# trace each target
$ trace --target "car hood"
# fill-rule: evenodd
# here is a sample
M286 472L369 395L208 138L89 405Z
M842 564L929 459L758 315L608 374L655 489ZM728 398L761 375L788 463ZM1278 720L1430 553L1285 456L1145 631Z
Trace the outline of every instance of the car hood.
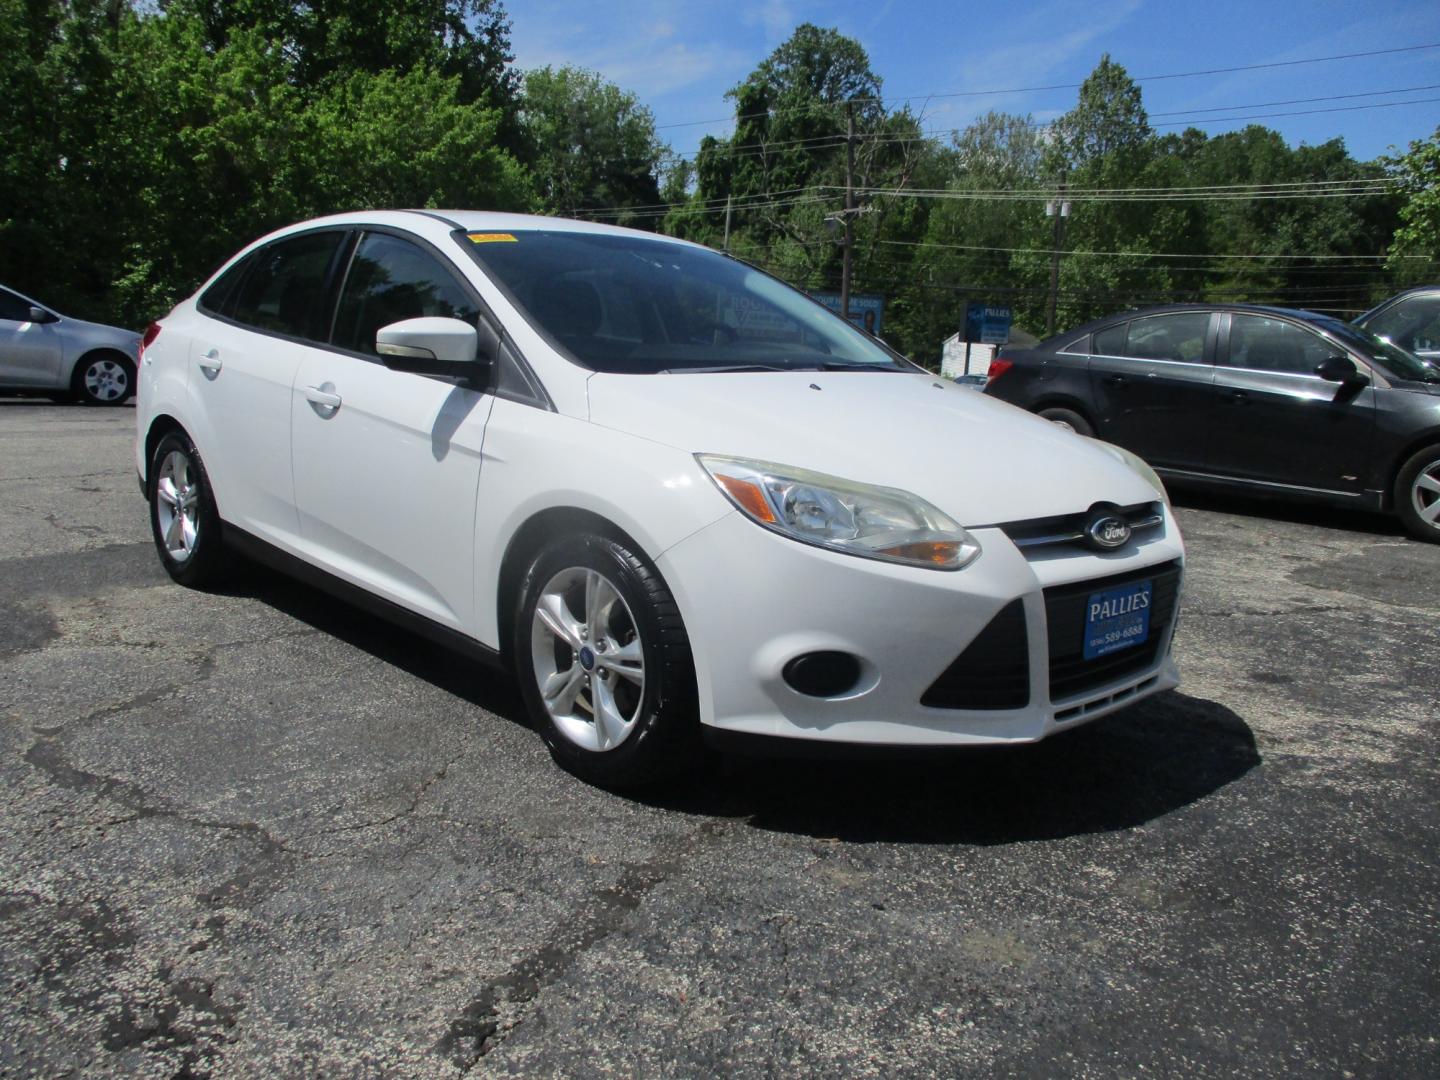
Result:
M924 374L793 372L635 375L595 374L588 383L591 422L694 453L711 453L773 462L913 492L970 526L1081 512L1097 502L1140 503L1157 497L1151 485L1099 445L1003 402Z

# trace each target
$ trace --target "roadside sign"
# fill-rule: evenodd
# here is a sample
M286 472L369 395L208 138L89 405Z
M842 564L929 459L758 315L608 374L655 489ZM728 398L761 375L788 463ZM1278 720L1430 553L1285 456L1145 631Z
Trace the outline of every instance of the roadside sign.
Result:
M987 304L982 302L972 302L967 305L962 337L967 343L998 344L1005 344L1009 341L1012 318L1011 307Z
M878 337L882 331L884 297L876 294L856 294L852 293L850 297L850 322L860 328ZM815 292L810 294L812 298L837 314L841 313L840 294L835 292Z

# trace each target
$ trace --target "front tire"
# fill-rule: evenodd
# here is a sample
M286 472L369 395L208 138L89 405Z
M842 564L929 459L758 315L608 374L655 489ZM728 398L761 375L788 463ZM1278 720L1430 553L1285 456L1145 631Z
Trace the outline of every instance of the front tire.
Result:
M97 352L82 357L72 374L71 391L74 398L87 405L104 406L120 406L133 395L135 384L135 368L133 363L122 354L110 352Z
M1408 532L1417 539L1433 543L1440 543L1440 443L1420 450L1403 465L1397 476L1394 496L1397 513Z
M188 438L179 432L173 432L160 439L150 463L147 478L152 533L162 564L173 580L188 587L201 588L219 583L225 576L228 565L221 534L221 524L211 488L199 453Z
M693 765L700 747L696 685L690 645L674 599L655 567L620 541L592 533L554 540L537 555L522 580L511 640L521 691L533 724L558 764L584 780L608 788L636 788L669 778Z

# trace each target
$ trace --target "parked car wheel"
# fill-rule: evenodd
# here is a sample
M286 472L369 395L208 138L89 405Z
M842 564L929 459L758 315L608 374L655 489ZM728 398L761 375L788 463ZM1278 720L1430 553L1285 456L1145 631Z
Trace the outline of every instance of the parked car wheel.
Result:
M524 577L514 628L514 654L523 696L537 730L560 765L591 783L618 788L641 786L672 776L694 762L699 746L695 680L689 642L674 599L655 568L620 542L591 533L556 540L540 552Z
M99 352L84 356L76 367L72 380L72 393L76 399L86 404L104 406L118 406L130 398L134 392L135 374L134 365L119 353Z
M1399 471L1396 484L1395 503L1400 519L1413 537L1440 544L1440 443L1423 449L1411 457Z
M1084 436L1094 436L1094 428L1085 418L1075 411L1060 407L1048 407L1038 411L1037 415L1054 423Z
M176 582L191 587L202 587L216 583L225 577L226 559L222 542L220 521L204 466L193 444L183 434L171 433L159 441L148 472L148 485L152 534L164 568Z

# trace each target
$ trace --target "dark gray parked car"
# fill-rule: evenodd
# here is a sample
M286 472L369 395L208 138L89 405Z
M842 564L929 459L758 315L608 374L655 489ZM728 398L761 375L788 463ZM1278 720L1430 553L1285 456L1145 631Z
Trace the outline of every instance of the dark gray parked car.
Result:
M1429 285L1410 289L1397 294L1355 320L1357 325L1426 360L1440 362L1440 285Z
M0 389L67 394L92 405L120 405L134 393L135 367L139 337L131 331L59 315L54 310L8 288L0 287Z
M1169 481L1303 498L1397 514L1415 537L1440 543L1440 367L1346 322L1304 311L1243 305L1178 305L1134 311L1098 320L1024 350L1004 349L992 363L986 393L1139 454Z

